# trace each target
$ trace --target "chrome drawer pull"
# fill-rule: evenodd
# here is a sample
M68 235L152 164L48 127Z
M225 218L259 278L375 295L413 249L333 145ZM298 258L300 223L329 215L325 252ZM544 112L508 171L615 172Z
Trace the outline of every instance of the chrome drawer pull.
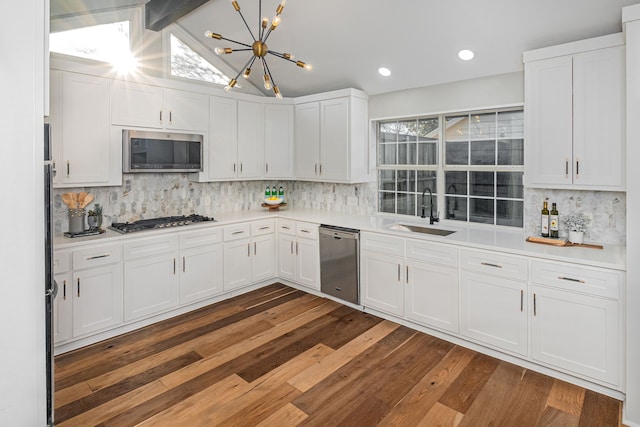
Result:
M86 258L87 261L96 259L105 258L110 256L110 254L104 254L102 255L98 255Z
M304 229L299 230L304 233L310 233L310 230Z
M491 263L485 262L481 262L481 265L492 267L499 268L503 268L502 265L498 264Z
M240 231L236 231L231 233L233 235L241 234L245 232L244 230Z
M260 227L259 230L265 230L271 228L268 226L262 226L264 227Z
M578 279L562 276L558 276L558 279L563 280L580 283L584 284L586 281L582 279Z
M290 227L288 226L281 226L282 229L290 230Z

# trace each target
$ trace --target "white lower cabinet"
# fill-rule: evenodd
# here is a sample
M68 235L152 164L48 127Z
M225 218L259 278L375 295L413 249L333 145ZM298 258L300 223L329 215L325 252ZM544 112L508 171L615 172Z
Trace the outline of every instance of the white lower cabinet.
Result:
M236 289L250 285L250 284L275 277L275 229L274 220L256 221L251 224L247 223L229 226L224 228L224 272L223 289L227 291Z
M181 250L180 257L181 271L180 269L179 302L181 305L199 300L216 295L222 292L222 287L223 255L222 244L212 244L199 247Z
M622 274L618 272L581 268L569 265L535 261L532 265L532 283L530 287L531 301L531 356L535 361L615 386L621 385L621 374L623 347L623 323L622 309L619 297L622 291Z
M58 285L58 293L54 301L54 342L57 344L116 326L122 322L123 310L122 296L123 292L122 264L121 259L121 246L117 244L96 246L72 251L63 251L54 253L54 278Z
M460 288L461 292L460 311L460 330L461 334L484 344L524 356L527 356L527 338L528 334L527 317L527 306L524 300L526 296L526 283L517 282L510 280L463 270L460 275Z
M404 316L404 258L373 252L363 250L361 253L361 277L362 281L361 294L361 303L365 306L374 308L393 315L400 316Z
M493 252L462 249L461 257L460 290L461 294L460 307L460 331L462 335L488 345L523 356L528 356L527 291L528 264L527 259Z
M125 316L125 321L138 319L176 307L178 302L178 278L177 253L170 252L154 256L127 261L124 269L125 283L125 296L124 300Z
M319 265L319 256L318 225L314 224L284 220L279 220L277 228L278 230L278 246L277 250L278 256L278 277L289 280L312 289L320 290Z

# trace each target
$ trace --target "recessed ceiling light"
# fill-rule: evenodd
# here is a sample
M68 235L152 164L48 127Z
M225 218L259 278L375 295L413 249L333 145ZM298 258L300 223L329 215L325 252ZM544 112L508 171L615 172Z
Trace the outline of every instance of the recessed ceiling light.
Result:
M458 52L458 56L461 60L468 61L474 58L474 54L475 53L470 50L463 49Z
M379 74L385 77L387 77L391 75L391 71L388 68L384 67L380 67L378 70Z

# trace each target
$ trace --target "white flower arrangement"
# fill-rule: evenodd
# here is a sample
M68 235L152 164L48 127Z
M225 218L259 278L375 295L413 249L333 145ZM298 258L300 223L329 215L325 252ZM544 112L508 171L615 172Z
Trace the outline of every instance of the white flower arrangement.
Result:
M588 217L582 212L572 213L568 215L564 216L563 220L566 225L570 231L585 232L588 225L590 221Z

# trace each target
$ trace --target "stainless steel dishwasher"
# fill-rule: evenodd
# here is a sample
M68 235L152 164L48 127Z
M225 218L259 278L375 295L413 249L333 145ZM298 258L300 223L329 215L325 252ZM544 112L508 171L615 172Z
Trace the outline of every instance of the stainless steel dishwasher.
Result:
M322 224L319 229L321 288L322 292L355 304L359 304L359 230Z

